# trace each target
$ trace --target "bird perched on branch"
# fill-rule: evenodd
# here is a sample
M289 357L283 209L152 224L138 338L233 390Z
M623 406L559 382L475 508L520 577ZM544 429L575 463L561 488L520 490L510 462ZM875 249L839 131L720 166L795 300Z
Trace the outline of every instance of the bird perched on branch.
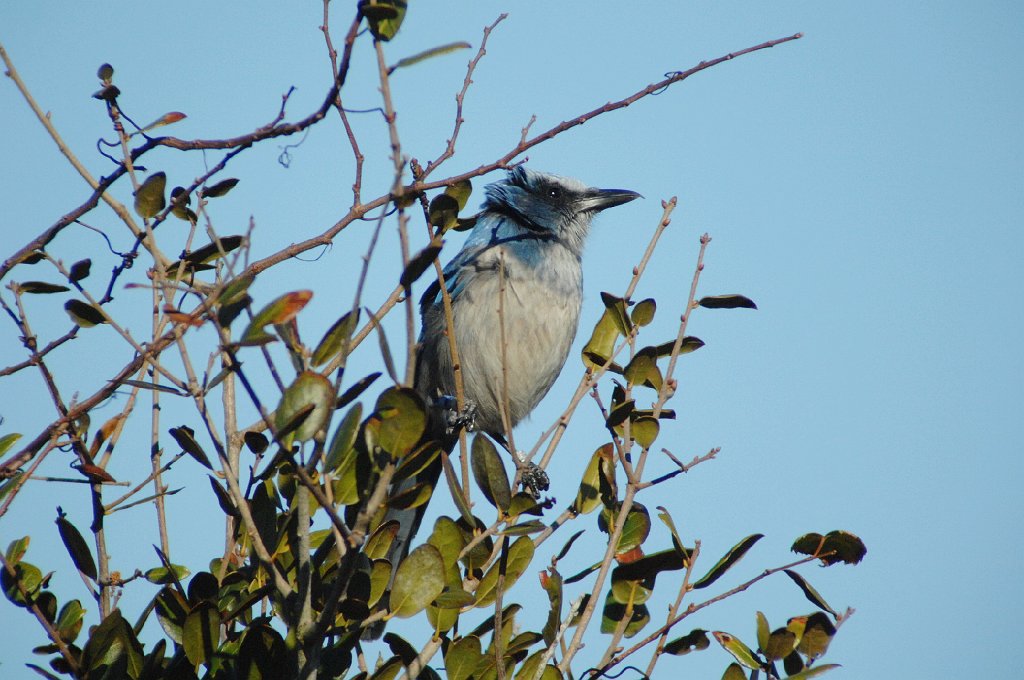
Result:
M533 410L550 389L564 365L577 330L582 301L582 252L592 219L601 211L634 200L640 194L627 190L590 188L578 181L517 166L505 178L485 187L486 197L474 228L460 251L443 270L445 286L450 297L454 329L449 329L439 283L435 280L420 299L422 326L416 364L415 387L432 411L430 434L450 452L458 438L454 422L485 433L504 444L506 434ZM389 509L385 520L396 519L402 523L389 552L394 566L406 555L425 511L425 504L408 510ZM448 331L454 335L463 384L464 410L452 416L456 388ZM403 484L399 491L418 483L436 484L441 469L439 462Z
M460 362L465 401L472 416L472 427L504 442L506 433L528 415L545 396L562 369L576 333L582 302L582 252L592 219L599 211L631 201L640 195L628 190L590 188L578 181L517 166L502 180L486 186L482 212L462 249L444 269L444 281L451 300L455 342ZM422 323L414 386L428 404L457 393L444 304L438 281L433 282L420 299ZM443 432L433 433L450 448L455 441ZM506 421L501 412L507 394ZM502 352L502 332L506 345Z

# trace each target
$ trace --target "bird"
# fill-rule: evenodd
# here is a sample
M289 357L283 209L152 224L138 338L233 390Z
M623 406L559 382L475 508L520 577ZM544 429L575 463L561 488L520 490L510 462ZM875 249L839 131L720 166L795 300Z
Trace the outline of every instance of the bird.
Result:
M459 437L452 423L460 423L505 444L505 434L528 416L549 391L565 364L577 330L583 299L582 255L592 220L599 212L641 197L636 191L592 188L577 180L518 166L509 170L504 178L485 187L485 199L470 235L454 258L443 269L443 280L451 301L453 329L448 328L440 284L436 279L424 292L420 300L421 330L417 347L414 386L431 414L428 433L450 452ZM426 504L410 509L388 509L383 521L396 519L401 523L389 550L394 570L407 553L424 515ZM448 334L454 334L461 372L466 413L451 414L456 386ZM439 462L401 484L400 491L425 481L434 487L441 470Z
M503 180L487 185L482 211L461 250L442 271L451 302L455 335L466 401L475 407L473 427L503 442L507 429L502 417L503 396L507 394L507 426L511 429L529 415L550 389L564 365L576 333L583 299L582 253L592 219L600 211L639 198L635 191L590 188L578 180L515 166ZM428 404L455 393L454 370L440 285L435 279L420 299L422 326L418 347L414 387ZM505 336L504 367L501 333Z

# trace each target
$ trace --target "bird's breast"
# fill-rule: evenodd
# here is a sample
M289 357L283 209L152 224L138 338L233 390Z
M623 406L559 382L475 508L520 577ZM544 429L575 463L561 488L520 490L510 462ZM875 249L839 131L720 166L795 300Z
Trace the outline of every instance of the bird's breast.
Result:
M487 431L502 432L501 405L507 401L509 417L513 426L528 414L548 391L563 367L576 332L581 306L582 278L578 258L555 252L545 259L543 267L533 266L512 253L495 248L488 262L480 261L479 266L494 265L493 275L481 276L459 301L455 313L456 336L467 396L479 406L478 427Z

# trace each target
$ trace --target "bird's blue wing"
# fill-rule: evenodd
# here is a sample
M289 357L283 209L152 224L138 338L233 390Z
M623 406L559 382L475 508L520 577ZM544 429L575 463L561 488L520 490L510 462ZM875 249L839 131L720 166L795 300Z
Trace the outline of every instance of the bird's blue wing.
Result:
M471 252L464 250L445 267L444 272L445 285L449 295L454 300L464 290L468 282L475 274L471 267L466 266L476 254L477 249ZM442 305L442 297L439 282L435 278L424 292L420 299L421 312L429 307Z

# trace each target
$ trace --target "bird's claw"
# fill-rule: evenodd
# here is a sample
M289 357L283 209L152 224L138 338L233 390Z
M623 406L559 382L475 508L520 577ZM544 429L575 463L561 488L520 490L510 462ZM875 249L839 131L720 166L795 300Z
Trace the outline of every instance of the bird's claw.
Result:
M456 398L450 395L440 395L434 399L434 407L441 411L447 434L452 435L460 429L465 429L468 433L474 430L478 407L473 401L465 400L463 409L459 410Z
M546 472L541 467L534 463L530 462L525 464L522 469L521 480L524 490L531 494L534 499L539 499L543 491L546 491L550 486L550 479Z

